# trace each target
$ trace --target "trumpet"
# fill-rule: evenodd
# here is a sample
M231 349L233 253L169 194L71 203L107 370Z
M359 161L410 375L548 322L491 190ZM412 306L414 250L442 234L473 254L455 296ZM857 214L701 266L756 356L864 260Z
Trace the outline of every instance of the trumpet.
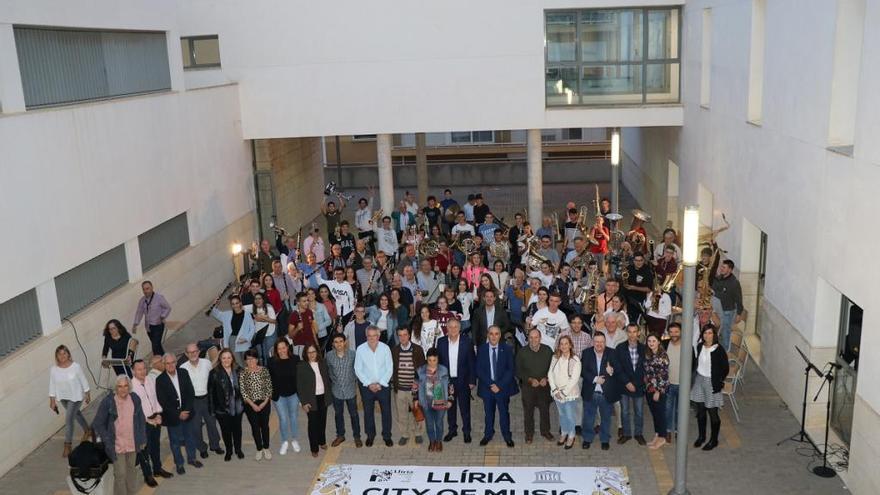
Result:
M384 211L380 208L373 212L370 222L371 225L378 225L379 220L384 216Z
M679 262L677 269L674 273L666 275L663 282L660 287L661 291L667 293L671 291L674 287L678 276L681 272L683 268L683 264Z
M289 235L285 229L277 224L274 219L269 222L269 226L272 231L277 235L275 236L289 237Z
M334 181L330 181L325 187L324 191L324 195L327 196L334 195L341 199L347 200L351 200L353 196L344 194L343 192L338 190L337 185Z

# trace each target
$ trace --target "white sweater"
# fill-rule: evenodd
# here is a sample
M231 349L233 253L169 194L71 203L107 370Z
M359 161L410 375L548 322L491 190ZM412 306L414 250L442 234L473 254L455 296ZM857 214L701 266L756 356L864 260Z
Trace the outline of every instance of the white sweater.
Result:
M50 369L49 395L57 400L68 400L74 402L81 402L84 397L84 393L89 391L89 384L80 366L75 361L66 368L62 368L56 365Z
M556 400L562 402L574 401L580 398L580 391L579 382L581 370L581 364L579 359L576 355L570 359L566 357L557 358L555 355L551 362L550 368L548 372L548 380L551 390L551 396Z

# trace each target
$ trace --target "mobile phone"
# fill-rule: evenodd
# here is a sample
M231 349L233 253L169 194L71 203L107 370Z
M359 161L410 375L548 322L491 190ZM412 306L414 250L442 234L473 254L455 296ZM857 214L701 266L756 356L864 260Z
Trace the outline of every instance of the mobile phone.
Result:
M57 405L51 409L57 414L55 415L60 415L59 409L58 409Z

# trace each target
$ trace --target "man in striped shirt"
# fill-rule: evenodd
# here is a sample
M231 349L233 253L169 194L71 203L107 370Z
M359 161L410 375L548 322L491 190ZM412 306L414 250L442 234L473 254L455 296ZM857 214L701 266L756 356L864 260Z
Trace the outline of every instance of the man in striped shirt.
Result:
M394 393L395 414L398 428L401 436L398 442L401 446L407 443L410 435L414 435L416 444L422 444L422 438L420 434L423 423L416 422L414 416L410 410L413 403L413 384L415 380L416 371L425 364L425 353L420 346L411 342L409 327L400 327L397 331L400 344L396 345L392 350L393 369L392 382Z

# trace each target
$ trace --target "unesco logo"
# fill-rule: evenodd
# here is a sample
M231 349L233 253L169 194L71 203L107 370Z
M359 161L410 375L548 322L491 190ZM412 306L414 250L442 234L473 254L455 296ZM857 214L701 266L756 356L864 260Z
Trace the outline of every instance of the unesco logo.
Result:
M544 470L535 472L535 477L534 484L545 483L563 483L562 477L562 473L557 471L547 470Z
M392 469L374 469L369 480L371 482L411 482L414 472L410 470Z

